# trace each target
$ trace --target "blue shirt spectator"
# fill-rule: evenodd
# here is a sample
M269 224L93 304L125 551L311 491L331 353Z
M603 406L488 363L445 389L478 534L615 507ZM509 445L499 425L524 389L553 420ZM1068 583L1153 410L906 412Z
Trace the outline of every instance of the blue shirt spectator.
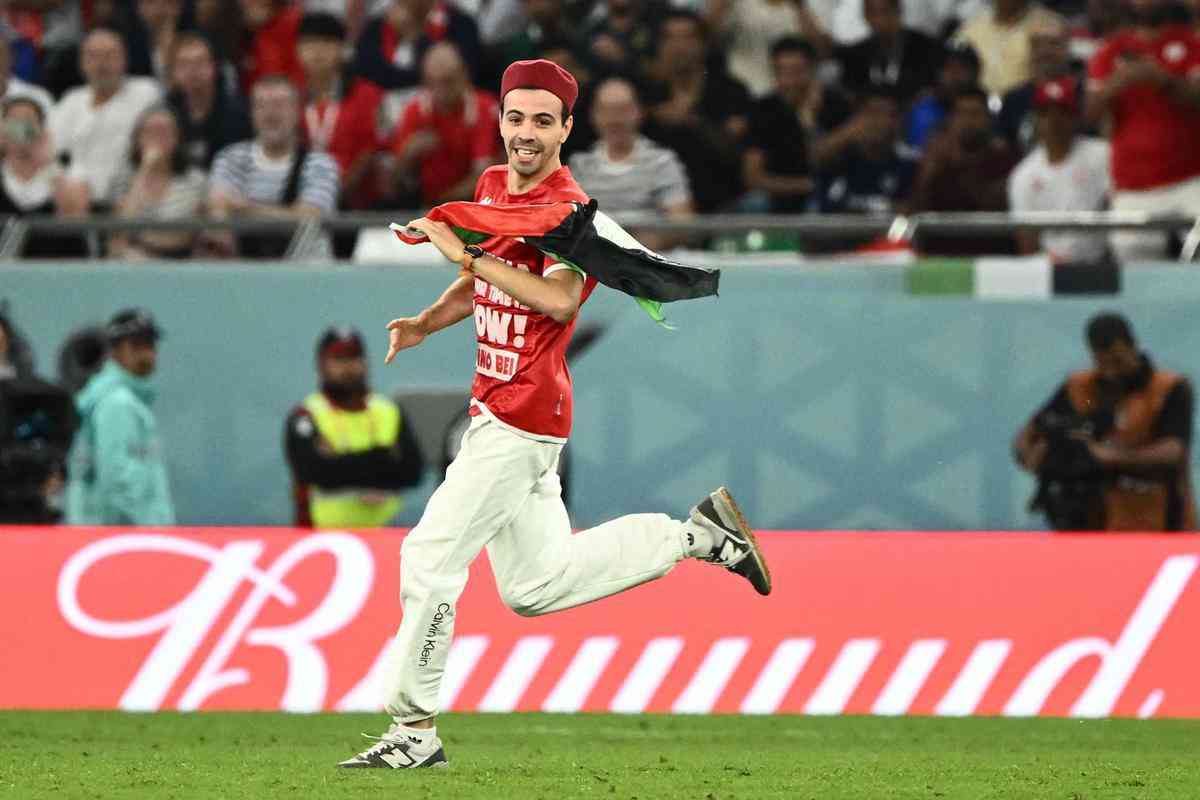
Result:
M918 97L910 110L905 122L905 143L916 150L923 150L932 136L939 131L948 113L954 97L967 88L976 85L980 70L980 63L977 53L968 45L960 45L947 50L940 66L936 85L929 91Z

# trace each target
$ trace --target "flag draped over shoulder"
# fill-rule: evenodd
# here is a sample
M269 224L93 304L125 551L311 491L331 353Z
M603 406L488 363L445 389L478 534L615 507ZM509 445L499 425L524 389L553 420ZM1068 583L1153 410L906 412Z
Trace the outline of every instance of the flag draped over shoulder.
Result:
M606 286L633 296L656 322L664 324L662 303L717 295L720 270L691 266L667 259L645 247L608 216L599 211L594 200L586 204L569 201L528 205L455 202L439 205L427 214L427 218L448 224L466 244L479 244L498 236L518 238L557 261L575 266ZM427 240L422 232L392 223L390 227L404 243L416 244Z

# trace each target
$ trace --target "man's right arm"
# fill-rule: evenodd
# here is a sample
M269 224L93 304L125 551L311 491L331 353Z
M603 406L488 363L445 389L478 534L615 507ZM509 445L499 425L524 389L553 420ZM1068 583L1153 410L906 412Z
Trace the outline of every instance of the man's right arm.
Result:
M766 192L771 195L798 196L811 193L816 186L809 175L785 175L770 172L767 167L767 159L764 150L752 146L743 154L743 180L748 187Z
M827 135L818 138L813 147L812 154L812 165L818 169L826 171L831 171L836 168L843 157L860 139L865 125L864 119L861 113L851 117Z
M1084 115L1087 122L1092 125L1098 125L1103 122L1111 110L1114 100L1127 86L1127 76L1124 69L1118 69L1117 60L1113 52L1108 48L1104 48L1092 58L1088 66Z
M1040 467L1047 453L1048 445L1044 437L1036 429L1035 420L1047 409L1066 411L1070 409L1070 402L1065 382L1056 392L1029 420L1018 432L1012 443L1012 450L1015 461L1023 469L1035 474Z
M1125 87L1122 81L1115 77L1104 81L1091 81L1087 89L1085 105L1085 120L1092 125L1097 125L1104 121L1110 111L1116 97L1123 91Z
M455 324L472 315L473 311L474 275L460 275L434 303L415 317L395 319L388 323L389 337L389 349L384 363L389 363L402 350L417 346L429 335Z

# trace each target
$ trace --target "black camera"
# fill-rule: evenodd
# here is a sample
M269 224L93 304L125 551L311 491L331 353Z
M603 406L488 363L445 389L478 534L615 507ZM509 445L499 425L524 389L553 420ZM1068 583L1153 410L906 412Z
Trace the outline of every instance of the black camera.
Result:
M1114 417L1111 409L1104 409L1089 415L1045 409L1034 418L1034 428L1047 445L1046 454L1037 472L1038 486L1028 510L1042 512L1053 529L1066 531L1096 529L1102 525L1105 486L1109 476L1107 471L1090 453L1086 440L1100 440L1113 429Z
M71 395L62 388L34 378L18 378L0 381L0 523L44 524L57 522L61 515L60 502L68 452L78 425L78 418Z

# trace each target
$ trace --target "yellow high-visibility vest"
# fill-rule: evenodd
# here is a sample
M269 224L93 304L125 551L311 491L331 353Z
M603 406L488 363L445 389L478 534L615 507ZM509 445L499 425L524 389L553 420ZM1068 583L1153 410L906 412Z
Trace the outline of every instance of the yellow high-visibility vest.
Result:
M365 411L350 411L333 406L323 394L315 393L305 399L303 405L310 414L322 439L337 455L360 452L376 447L389 447L396 443L403 423L398 406L386 397L375 394L367 395ZM310 486L310 515L314 528L369 528L384 526L402 509L400 493L363 487L348 487L330 491Z

